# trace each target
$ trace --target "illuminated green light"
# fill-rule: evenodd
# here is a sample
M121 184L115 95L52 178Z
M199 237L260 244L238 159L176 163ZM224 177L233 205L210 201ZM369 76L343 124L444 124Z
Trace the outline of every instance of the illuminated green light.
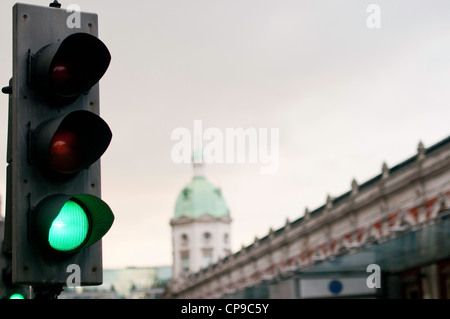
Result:
M23 295L19 294L15 294L11 295L9 299L25 299Z
M69 200L64 205L57 216L52 223L48 235L48 241L51 247L56 250L66 252L76 249L85 241L88 234L89 226L89 222L85 210L80 205L73 201Z

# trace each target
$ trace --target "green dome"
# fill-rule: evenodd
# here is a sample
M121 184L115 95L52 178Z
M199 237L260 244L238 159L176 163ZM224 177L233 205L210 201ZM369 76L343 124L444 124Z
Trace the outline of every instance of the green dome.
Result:
M220 188L217 188L202 176L195 176L192 180L181 192L178 197L176 202L174 219L177 219L183 216L191 218L197 218L205 214L208 214L214 217L218 217L229 216L229 210L222 195Z

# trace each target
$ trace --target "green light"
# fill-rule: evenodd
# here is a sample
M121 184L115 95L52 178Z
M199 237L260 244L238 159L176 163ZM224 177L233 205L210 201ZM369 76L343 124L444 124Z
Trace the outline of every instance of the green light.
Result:
M20 294L14 294L12 295L11 295L9 299L25 299L24 296L23 296Z
M85 211L80 205L73 201L69 200L64 205L57 216L52 223L48 236L48 241L51 247L56 250L66 252L76 249L85 241L88 234L89 222Z

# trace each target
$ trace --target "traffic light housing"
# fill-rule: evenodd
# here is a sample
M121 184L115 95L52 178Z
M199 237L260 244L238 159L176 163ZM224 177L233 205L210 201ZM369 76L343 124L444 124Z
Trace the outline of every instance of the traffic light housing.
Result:
M43 170L50 175L56 175L60 174L69 175L76 173L88 167L98 160L107 148L112 137L112 134L107 124L97 115L89 111L81 110L77 110L63 116L49 119L39 125L32 134L31 145L31 152L32 160Z
M58 254L72 254L95 243L103 237L112 225L114 218L113 214L109 207L102 202L98 197L86 194L81 194L72 196L63 194L58 194L47 197L41 201L34 210L31 222L31 230L35 233L30 236L35 239L38 245L49 253Z
M0 269L1 269L0 288L0 299L24 299L28 298L29 293L27 291L29 287L14 285L12 281L12 265L11 256L6 255L2 252L0 255L0 259L3 259L3 265Z
M31 85L41 91L41 94L46 94L49 99L61 104L68 103L79 97L83 93L89 91L100 79L104 74L109 65L111 57L107 48L98 38L88 33L77 32L69 35L61 41L43 46L39 51L34 54L30 65Z
M4 251L3 247L5 230L5 223L4 219L0 215L0 299L25 299L29 294L27 293L28 287L18 286L14 285L12 281L12 261L10 252Z
M6 240L12 255L12 280L13 284L30 285L37 288L66 285L68 276L67 270L69 265L75 264L80 267L80 285L98 285L102 283L102 238L113 224L114 216L110 208L101 198L100 158L109 146L112 136L109 126L99 115L99 81L108 69L111 57L106 45L98 38L98 19L96 14L80 12L81 28L69 28L67 22L69 15L64 9L17 3L13 8L13 76L8 89L3 91L10 94L8 135L7 200L6 215L11 224L10 238Z

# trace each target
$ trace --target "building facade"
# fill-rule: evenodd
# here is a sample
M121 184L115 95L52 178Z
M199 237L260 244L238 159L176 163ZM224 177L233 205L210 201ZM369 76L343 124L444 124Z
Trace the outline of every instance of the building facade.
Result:
M172 229L173 261L173 278L180 278L199 271L206 268L211 264L230 254L231 250L231 220L230 213L220 189L216 187L205 178L203 170L202 157L198 160L194 155L194 176L190 183L183 188L176 201L174 218L170 222ZM201 156L201 152L197 153Z
M364 298L450 298L450 136L427 149L420 142L414 156L390 168L383 163L380 174L361 184L353 180L349 191L337 197L327 196L324 205L312 211L306 209L303 216L293 221L286 220L285 226L270 232L262 238L255 238L254 243L229 256L224 257L208 267L169 284L167 295L174 298L337 298L341 297Z

